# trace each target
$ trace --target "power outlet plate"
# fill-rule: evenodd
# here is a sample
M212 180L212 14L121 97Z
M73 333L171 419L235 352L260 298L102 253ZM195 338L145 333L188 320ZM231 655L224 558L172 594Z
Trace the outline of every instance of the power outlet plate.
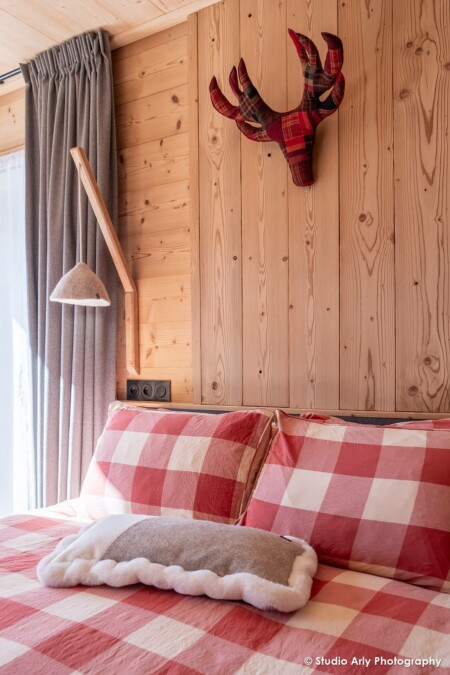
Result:
M161 380L127 380L127 400L144 401L171 401L171 381Z

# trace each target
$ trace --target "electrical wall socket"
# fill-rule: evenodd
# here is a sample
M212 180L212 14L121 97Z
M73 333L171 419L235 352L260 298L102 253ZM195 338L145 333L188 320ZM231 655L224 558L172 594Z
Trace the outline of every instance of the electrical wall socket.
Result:
M144 401L171 401L171 381L159 380L127 380L127 400Z

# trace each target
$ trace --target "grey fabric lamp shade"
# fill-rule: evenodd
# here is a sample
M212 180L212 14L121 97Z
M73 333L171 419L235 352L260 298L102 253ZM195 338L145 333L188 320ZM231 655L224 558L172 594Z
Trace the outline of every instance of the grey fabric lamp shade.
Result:
M79 262L61 278L51 295L49 300L57 302L76 305L91 306L97 307L110 305L110 299L103 283L95 273L91 270L87 264L83 262Z

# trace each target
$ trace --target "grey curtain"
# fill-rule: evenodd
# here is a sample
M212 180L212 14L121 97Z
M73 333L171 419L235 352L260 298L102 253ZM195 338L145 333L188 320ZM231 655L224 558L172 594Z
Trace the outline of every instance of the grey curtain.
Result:
M33 356L34 442L33 452L36 471L36 483L31 505L40 507L78 496L81 484L106 417L107 404L115 398L115 301L117 280L110 255L82 187L83 259L103 279L113 304L108 308L85 308L49 302L49 297L58 281L77 261L78 234L77 229L78 192L76 168L69 152L70 147L80 146L85 149L113 222L117 223L117 192L116 147L111 59L108 33L99 31L82 35L39 55L29 63L21 66L26 85L26 234L30 324L30 338Z

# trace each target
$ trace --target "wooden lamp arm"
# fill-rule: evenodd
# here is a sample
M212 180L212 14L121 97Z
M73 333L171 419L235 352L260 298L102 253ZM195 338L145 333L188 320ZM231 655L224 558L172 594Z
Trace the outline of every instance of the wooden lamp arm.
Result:
M90 203L104 237L118 274L125 291L126 353L126 366L129 373L135 376L139 375L139 331L138 308L138 295L135 283L129 271L124 254L104 201L85 152L83 148L77 147L69 149Z

